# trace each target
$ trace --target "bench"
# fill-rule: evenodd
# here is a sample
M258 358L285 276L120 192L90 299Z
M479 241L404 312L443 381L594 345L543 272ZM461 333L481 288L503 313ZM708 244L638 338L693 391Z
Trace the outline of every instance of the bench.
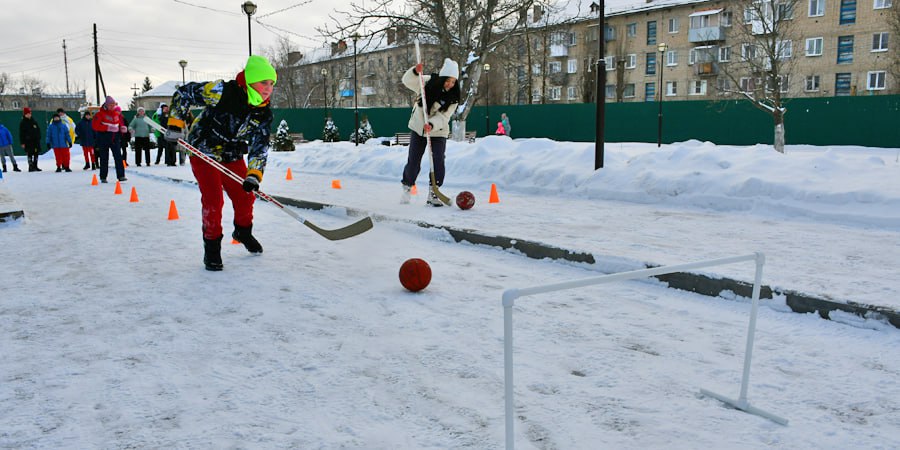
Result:
M304 138L304 137L303 133L290 133L288 134L294 144L303 143L309 142Z
M465 133L465 140L470 143L475 143L476 133L475 131L468 131L466 132Z
M394 145L404 145L408 146L410 142L410 139L411 133L406 132L408 133L395 133L393 146Z

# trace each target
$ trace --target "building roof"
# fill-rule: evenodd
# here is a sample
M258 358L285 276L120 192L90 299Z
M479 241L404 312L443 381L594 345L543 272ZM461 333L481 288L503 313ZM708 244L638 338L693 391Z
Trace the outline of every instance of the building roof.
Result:
M138 98L149 97L171 97L174 93L176 89L182 83L175 81L167 81L156 87L137 96Z

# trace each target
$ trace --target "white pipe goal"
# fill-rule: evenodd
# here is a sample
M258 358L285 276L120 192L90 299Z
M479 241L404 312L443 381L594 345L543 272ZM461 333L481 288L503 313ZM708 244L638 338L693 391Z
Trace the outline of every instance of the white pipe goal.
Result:
M702 389L700 394L715 398L740 410L766 418L782 425L787 425L788 420L750 405L747 396L750 369L761 285L762 271L765 260L765 254L758 252L753 254L684 264L658 267L618 273L583 279L516 289L509 289L503 292L502 299L504 314L504 352L506 449L511 450L515 448L514 431L513 352L513 329L512 325L513 307L517 298L532 295L625 280L686 271L694 269L754 260L756 267L743 370L740 394L736 400Z

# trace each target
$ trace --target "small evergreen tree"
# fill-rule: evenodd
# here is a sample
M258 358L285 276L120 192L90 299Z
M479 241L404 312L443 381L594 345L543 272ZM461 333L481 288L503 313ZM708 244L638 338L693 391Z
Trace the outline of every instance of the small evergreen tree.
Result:
M281 120L277 128L274 140L274 149L277 151L294 151L294 145L292 139L289 134L289 126L285 120Z
M340 140L340 135L338 127L334 123L331 117L326 118L325 126L322 139L325 142L336 142Z
M358 130L350 135L349 142L356 142L356 137L358 133L359 136L359 143L365 143L369 139L374 138L374 132L370 123L367 117L363 117L360 123L360 126Z

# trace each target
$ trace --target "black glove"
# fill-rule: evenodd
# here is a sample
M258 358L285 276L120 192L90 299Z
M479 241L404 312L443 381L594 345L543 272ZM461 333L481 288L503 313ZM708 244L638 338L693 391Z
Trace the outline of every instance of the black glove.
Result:
M248 175L244 180L242 184L243 189L247 192L258 191L259 189L259 180L256 176L252 175Z

